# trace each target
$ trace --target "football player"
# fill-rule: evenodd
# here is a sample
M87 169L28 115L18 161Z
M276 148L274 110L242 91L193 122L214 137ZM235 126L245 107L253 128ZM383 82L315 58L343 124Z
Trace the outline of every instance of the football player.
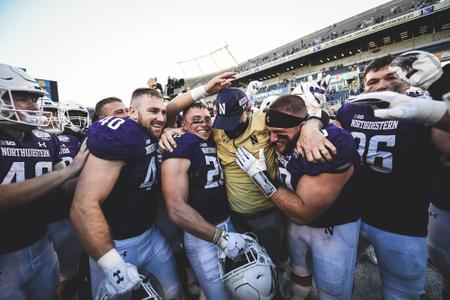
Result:
M351 132L357 145L362 164L359 178L362 190L366 193L361 196L363 208L361 232L362 240L374 245L383 284L383 296L387 299L419 299L424 292L426 271L427 253L426 235L427 231L431 168L438 155L432 144L439 145L443 140L431 139L432 131L437 130L409 120L384 120L377 117L378 114L373 105L361 104L345 104L338 112L336 118L343 128ZM393 57L387 56L374 61L366 68L364 76L364 93L369 97L374 94L394 92L403 95L410 85L399 79L389 66ZM416 101L426 101L423 99L410 98Z
M81 104L77 103L73 101L60 102L59 107L61 111L64 116L64 130L65 134L71 135L76 137L80 141L84 140L86 136L87 130L91 123L89 113L85 106Z
M226 178L225 183L231 210L231 219L239 233L252 232L257 236L258 240L267 251L273 262L277 264L280 253L281 245L285 230L284 216L265 196L251 180L239 167L236 163L236 147L244 146L252 153L257 153L262 147L268 154L268 170L272 177L276 175L276 164L274 152L274 148L270 146L269 135L265 129L264 120L264 113L258 110L252 115L250 102L245 93L236 88L228 88L219 93L216 100L217 114L213 124L213 137L217 146L218 156ZM308 122L302 134L302 141L301 152L311 160L320 160L331 159L331 155L328 151L321 153L317 150L317 145L334 152L335 148L322 134L319 130L320 124L327 121L314 118ZM177 145L171 136L172 132L167 131L161 140L160 145L161 150L171 150ZM183 107L187 106L192 102L171 101L168 105Z
M267 197L283 212L289 217L288 238L293 275L291 287L294 299L305 299L312 290L312 277L316 284L320 299L351 299L360 222L356 176L360 161L351 135L337 126L330 124L323 128L324 135L336 147L337 153L330 162L317 164L308 162L306 158L301 157L296 149L296 143L308 114L306 105L301 97L293 95L284 95L273 102L266 113L265 122L270 138L276 149L278 171L282 187L272 184L266 163L270 159L264 156L264 149L260 150L258 159L244 147L239 147L237 151L237 163L249 176Z
M69 221L69 212L73 197L73 191L66 193L62 193L59 191L54 191L46 196L47 200L41 203L42 213L46 217L49 231L49 236L52 241L57 254L60 268L60 282L57 292L59 299L69 299L77 293L78 283L77 279L80 257L83 252L83 249L72 223ZM47 99L43 104L43 110L51 113L50 126L41 128L48 132L56 135L60 145L60 157L65 162L66 166L70 165L80 149L81 143L77 138L69 134L62 134L64 129L64 116L57 104Z
M109 116L121 117L122 118L128 117L128 110L125 105L122 101L121 99L114 97L110 97L103 99L98 102L97 103L95 107L95 114L97 115L98 119L102 119Z
M39 100L44 94L37 82L21 69L0 63L0 181L0 241L0 299L51 299L55 297L59 274L58 259L48 239L45 219L39 213L39 204L46 198L48 193L58 188L66 188L65 184L77 176L85 162L88 152L82 149L71 165L65 168L60 156L60 147L56 137L36 127L40 126L45 127L49 126L51 115L42 111Z
M228 256L235 258L244 249L246 242L242 235L233 232L234 228L230 220L230 211L224 183L224 176L217 155L217 151L214 141L210 137L212 129L212 121L207 106L201 102L194 103L183 111L185 134L175 137L178 147L172 152L164 152L161 174L163 192L170 219L184 230L184 248L201 287L207 299L232 299L222 282L219 271L218 247Z
M130 118L107 117L94 123L88 134L88 147L91 153L78 183L71 211L71 218L90 257L92 293L95 298L102 280L110 296L127 296L139 282L138 270L145 276L152 273L163 287L163 298L170 299L180 297L181 287L170 247L154 224L156 216L157 151L157 141L166 123L166 110L161 94L153 89L144 88L133 91L129 110ZM203 92L216 92L220 89L229 86L228 78L234 73L224 73L214 78L203 88ZM181 95L177 99L192 101L196 96L196 89ZM177 110L171 110L171 116L175 117Z

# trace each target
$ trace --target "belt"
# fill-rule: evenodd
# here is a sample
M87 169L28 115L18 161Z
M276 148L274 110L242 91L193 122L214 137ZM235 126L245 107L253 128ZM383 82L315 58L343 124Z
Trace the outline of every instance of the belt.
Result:
M253 219L260 218L272 213L273 212L277 211L277 209L276 207L272 207L265 210L254 213L249 214L234 212L236 211L231 211L231 215L241 218L246 219Z

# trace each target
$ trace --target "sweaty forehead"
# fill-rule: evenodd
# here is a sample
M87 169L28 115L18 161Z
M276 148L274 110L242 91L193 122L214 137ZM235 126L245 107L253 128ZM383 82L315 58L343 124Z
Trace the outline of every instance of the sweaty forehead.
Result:
M367 73L365 77L365 82L367 82L370 80L374 80L381 79L387 76L391 76L395 74L389 70L388 66L386 66L381 68L376 71L372 70Z
M192 108L188 110L184 116L185 119L198 117L198 118L202 117L206 117L210 116L209 111L205 108Z
M162 98L156 96L148 95L141 95L133 100L133 105L136 109L140 107L144 109L148 109L153 108L161 110L165 110L165 106Z

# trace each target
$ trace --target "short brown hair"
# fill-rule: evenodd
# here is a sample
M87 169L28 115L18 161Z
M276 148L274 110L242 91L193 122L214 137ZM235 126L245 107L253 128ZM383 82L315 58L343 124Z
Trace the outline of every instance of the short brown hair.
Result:
M271 104L269 109L286 113L295 116L304 118L308 112L304 100L300 97L296 95L282 95Z
M130 106L132 106L135 99L141 96L146 95L150 96L151 97L155 97L163 99L163 95L156 89L148 88L139 88L135 90L134 90L131 97Z
M104 99L103 99L98 102L97 103L95 106L95 112L97 116L101 116L102 115L101 111L104 105L114 102L123 102L122 100L116 97L109 97Z
M374 60L366 67L364 73L363 78L364 82L367 75L370 71L376 72L385 67L390 65L390 64L394 58L392 55L388 54L388 55L378 58Z
M195 108L202 109L207 109L209 113L209 111L208 108L206 104L202 102L195 102L197 103L193 103L183 110L183 116L191 109Z

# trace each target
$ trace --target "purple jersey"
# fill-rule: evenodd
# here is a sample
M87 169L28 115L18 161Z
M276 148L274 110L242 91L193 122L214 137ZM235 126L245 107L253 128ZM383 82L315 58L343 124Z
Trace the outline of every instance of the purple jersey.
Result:
M434 166L433 179L433 185L431 201L435 206L450 213L450 185L449 187L450 179L450 157L442 154L440 158L439 163Z
M77 154L80 148L81 144L80 140L76 137L72 135L71 135L62 134L58 136L58 139L60 143L60 155L64 162L68 165L72 162L74 158Z
M69 214L73 198L73 194L63 193L58 189L51 192L47 195L46 200L40 203L42 208L42 214L46 217L47 224L62 220L69 217ZM66 135L58 135L57 137L60 144L60 156L67 166L71 163L78 152L81 144L77 137L70 135Z
M298 182L303 175L316 176L322 173L340 173L346 171L353 165L354 169L354 173L347 182L339 195L331 206L324 213L313 220L308 226L323 228L348 223L360 219L359 194L357 190L356 176L360 163L359 156L352 137L348 132L330 123L324 128L324 132L327 133L327 138L337 148L337 153L330 162L320 163L309 163L306 158L302 158L295 149L284 154L277 153L277 161L280 179L284 186L292 191L296 189Z
M53 165L61 161L59 154L60 149L57 138L53 135L38 129L26 133L24 137L23 141L16 140L0 129L0 180L2 185L9 184L22 181L40 176L53 170ZM33 243L43 237L47 230L45 219L37 210L40 204L46 197L21 206L7 209L0 212L0 254L11 252L20 249Z
M188 171L189 181L189 189L188 204L194 208L205 220L212 224L217 224L223 221L230 216L230 211L224 183L223 173L217 155L216 145L212 139L204 140L194 134L187 133L174 137L177 145L173 152L165 152L163 155L163 160L174 158L185 158L190 160L191 164Z
M88 148L93 155L102 159L124 161L125 164L113 189L102 205L103 212L110 227L113 239L126 239L141 234L154 224L156 216L156 204L157 190L155 186L157 181L156 158L158 145L156 140L152 139L147 130L136 122L130 119L108 117L95 123L89 128L87 144Z
M433 148L430 138L431 129L421 124L404 121L390 120L383 120L375 117L370 106L346 104L337 112L337 119L353 136L357 145L362 164L360 174L360 182L363 193L360 197L363 202L363 221L380 229L404 235L425 236L427 232L427 210L429 203L431 166L436 154Z

